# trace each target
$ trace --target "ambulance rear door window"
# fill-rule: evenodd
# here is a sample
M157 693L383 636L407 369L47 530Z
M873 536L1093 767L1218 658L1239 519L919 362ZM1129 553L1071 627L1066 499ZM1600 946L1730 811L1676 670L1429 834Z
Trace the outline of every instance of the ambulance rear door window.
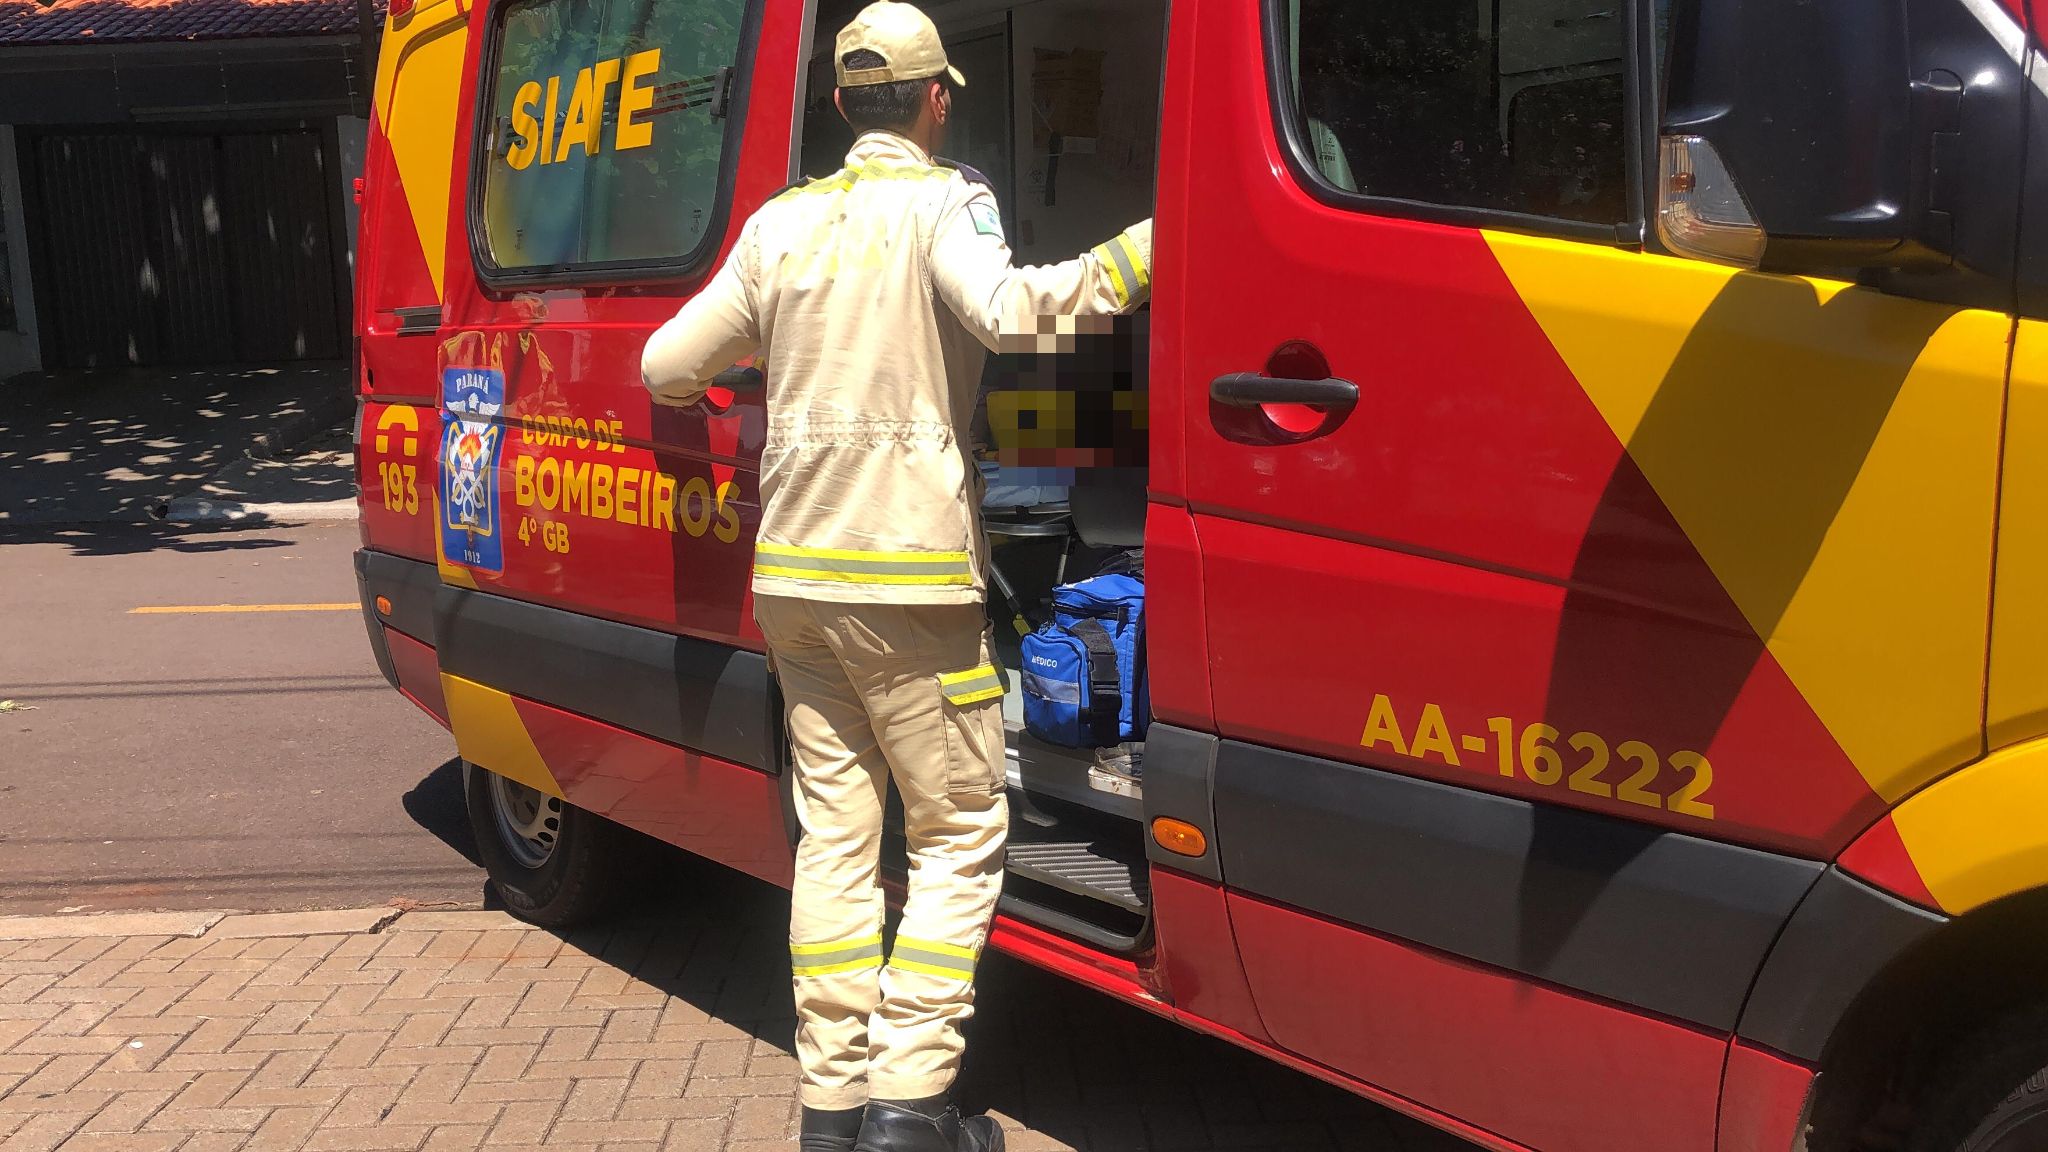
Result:
M479 254L488 271L512 275L595 267L683 265L705 248L719 213L728 120L713 114L715 100L738 60L747 0L515 0L504 5L495 53L480 208Z

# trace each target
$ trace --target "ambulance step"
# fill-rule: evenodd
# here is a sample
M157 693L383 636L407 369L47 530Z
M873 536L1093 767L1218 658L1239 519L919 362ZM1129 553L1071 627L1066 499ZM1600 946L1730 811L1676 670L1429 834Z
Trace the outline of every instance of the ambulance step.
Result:
M1007 869L1018 876L1074 894L1111 904L1142 916L1149 906L1148 876L1142 854L1134 861L1112 855L1097 843L1056 841L1012 842L1007 848Z
M1090 777L1096 759L1091 751L1057 747L1037 740L1022 729L1021 724L1010 724L1007 729L1009 786L1040 796L1047 796L1131 821L1143 821L1143 802L1136 788L1111 788Z

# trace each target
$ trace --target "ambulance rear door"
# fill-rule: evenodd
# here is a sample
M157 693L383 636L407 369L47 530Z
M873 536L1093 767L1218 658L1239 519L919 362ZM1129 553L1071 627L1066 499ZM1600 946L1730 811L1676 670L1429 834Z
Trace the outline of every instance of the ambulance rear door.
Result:
M716 267L748 212L787 179L797 12L751 0L499 0L478 24L477 89L464 142L471 156L465 232L452 240L462 288L452 293L434 384L443 408L495 433L470 442L450 430L441 486L458 499L439 523L445 574L490 591L610 619L743 644L761 399L723 394L692 410L652 406L637 370L644 340Z

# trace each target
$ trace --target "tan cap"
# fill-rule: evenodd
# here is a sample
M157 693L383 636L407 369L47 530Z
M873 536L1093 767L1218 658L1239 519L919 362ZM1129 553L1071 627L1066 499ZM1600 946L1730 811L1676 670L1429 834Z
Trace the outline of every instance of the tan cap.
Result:
M954 85L964 87L967 82L958 70L950 66L935 25L919 8L896 0L878 0L863 9L838 35L834 51L838 86L857 87L947 75ZM878 53L885 62L883 66L849 71L844 65L846 54L863 49Z

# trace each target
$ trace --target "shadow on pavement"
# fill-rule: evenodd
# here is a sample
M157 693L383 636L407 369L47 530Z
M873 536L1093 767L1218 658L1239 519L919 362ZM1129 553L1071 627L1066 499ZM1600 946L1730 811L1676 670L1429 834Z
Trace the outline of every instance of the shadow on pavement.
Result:
M243 456L247 447L267 441L284 442L314 434L345 416L352 402L349 369L346 363L315 363L265 367L139 369L17 378L0 388L0 522L69 523L142 520L152 508Z
M418 826L435 836L475 867L483 867L466 813L466 802L462 777L461 761L459 757L449 759L424 778L401 799L407 814ZM490 906L497 907L494 891L491 895Z
M982 962L976 1018L969 1025L969 1048L955 1096L966 1111L992 1110L1083 1152L1162 1152L1223 1147L1294 1152L1355 1148L1365 1152L1461 1152L1471 1145L1210 1037L1205 1037L993 952ZM786 955L788 893L710 862L678 853L665 859L648 887L666 894L626 917L566 933L566 940L716 1020L789 1055L794 1027Z
M280 537L251 536L249 523L218 522L184 525L152 524L28 524L16 525L0 519L0 546L11 544L55 543L67 546L73 555L83 557L117 557L156 551L199 553L268 549L292 547L296 541ZM278 521L266 521L260 526L267 529L295 527Z

